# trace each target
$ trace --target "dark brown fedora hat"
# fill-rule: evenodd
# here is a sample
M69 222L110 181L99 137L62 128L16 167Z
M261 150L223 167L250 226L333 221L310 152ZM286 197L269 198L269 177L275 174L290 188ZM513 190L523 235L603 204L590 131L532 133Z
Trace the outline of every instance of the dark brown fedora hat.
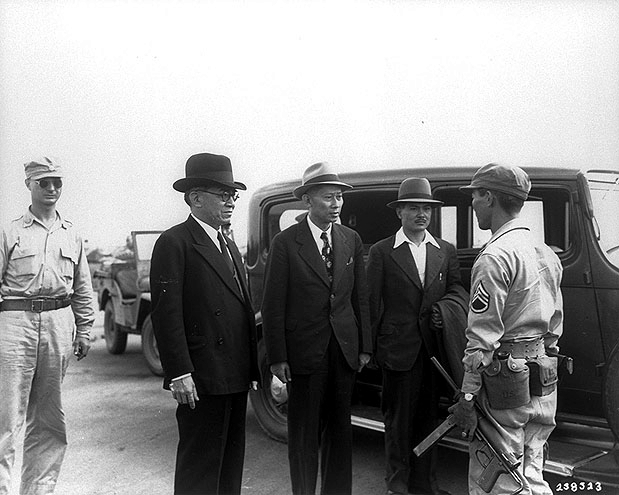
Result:
M185 192L193 187L204 186L214 183L231 189L246 190L246 186L242 183L234 181L230 159L226 156L207 153L200 153L191 156L186 163L186 177L178 180L172 185L174 189L181 192Z
M426 203L438 206L443 204L443 202L438 200L433 199L430 183L426 178L406 178L400 185L398 193L398 199L387 204L388 207L395 208L398 204L409 203Z

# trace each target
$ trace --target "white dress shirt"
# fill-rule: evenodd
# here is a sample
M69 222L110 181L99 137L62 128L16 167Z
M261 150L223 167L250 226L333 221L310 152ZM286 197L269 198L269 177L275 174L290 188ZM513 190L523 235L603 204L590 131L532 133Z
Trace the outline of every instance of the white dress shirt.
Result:
M425 236L421 243L418 245L409 239L404 232L403 227L401 227L395 235L394 249L404 243L407 243L417 268L422 286L423 287L425 283L426 262L427 244L431 244L440 249L438 242L435 239L429 232L425 231Z
M221 252L221 247L218 238L218 234L220 231L216 229L204 222L199 219L191 212L191 215L203 229L209 237L213 242L217 249Z

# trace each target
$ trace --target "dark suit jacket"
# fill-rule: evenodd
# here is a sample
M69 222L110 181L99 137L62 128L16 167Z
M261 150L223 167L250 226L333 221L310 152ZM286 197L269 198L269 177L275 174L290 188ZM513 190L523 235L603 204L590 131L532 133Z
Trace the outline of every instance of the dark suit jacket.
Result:
M251 380L260 381L257 362L255 317L247 288L244 267L237 248L232 240L227 240L237 272L241 290L235 281L220 252L211 239L193 217L189 216L186 221L165 231L156 242L153 252L150 276L152 303L152 321L162 364L165 372L164 387L168 388L171 379L191 372L199 394L226 394L248 391Z
M447 294L461 290L461 279L457 255L454 246L436 237L440 250L431 244L427 244L425 286L422 287L418 271L408 245L404 243L394 249L395 235L379 241L370 248L367 273L370 290L370 310L376 361L381 367L396 371L411 370L423 343L431 356L438 356L436 333L430 327L432 305Z
M372 348L362 241L356 231L334 223L332 230L332 239L334 258L334 273L332 286L328 279L326 269L308 225L307 218L275 236L271 244L266 270L264 295L262 309L264 336L269 364L287 361L295 374L308 374L316 370L326 352L330 337L334 334L350 367L354 369L358 368L358 357L361 352L371 353Z

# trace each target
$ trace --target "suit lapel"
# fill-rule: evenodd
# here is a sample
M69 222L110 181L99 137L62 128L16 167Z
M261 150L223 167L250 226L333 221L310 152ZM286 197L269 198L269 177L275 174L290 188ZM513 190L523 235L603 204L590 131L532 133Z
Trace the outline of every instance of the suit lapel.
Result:
M328 287L331 286L326 269L326 268L321 256L318 251L316 243L312 235L306 220L304 220L298 224L296 241L300 244L299 253L300 256L307 264Z
M333 287L336 287L336 285L339 281L348 263L352 260L351 249L341 226L333 223L332 230L332 238L334 258Z
M426 259L426 272L425 276L426 280L425 287L428 288L433 282L437 276L443 263L444 255L442 251L435 246L431 244L427 244Z
M407 243L403 243L391 251L391 256L396 263L419 289L423 290L418 270Z
M246 279L246 275L242 259L237 247L232 240L224 236L228 244L237 275L238 283L240 286L244 300L249 306L250 300L249 290L247 286Z
M222 254L201 226L190 216L186 222L187 227L191 234L194 240L194 248L217 274L228 288L238 297L242 300L242 296L239 288L223 258Z

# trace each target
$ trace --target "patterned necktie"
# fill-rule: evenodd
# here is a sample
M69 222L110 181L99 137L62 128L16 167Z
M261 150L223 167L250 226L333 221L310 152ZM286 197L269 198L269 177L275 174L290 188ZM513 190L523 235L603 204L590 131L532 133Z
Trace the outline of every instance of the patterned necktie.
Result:
M234 266L223 237L221 233L218 232L217 236L219 241L222 254L223 258L231 272L232 273L234 274Z
M329 240L326 232L323 232L320 237L323 241L323 245L321 253L323 261L324 261L330 283L333 279L333 252L329 243Z

